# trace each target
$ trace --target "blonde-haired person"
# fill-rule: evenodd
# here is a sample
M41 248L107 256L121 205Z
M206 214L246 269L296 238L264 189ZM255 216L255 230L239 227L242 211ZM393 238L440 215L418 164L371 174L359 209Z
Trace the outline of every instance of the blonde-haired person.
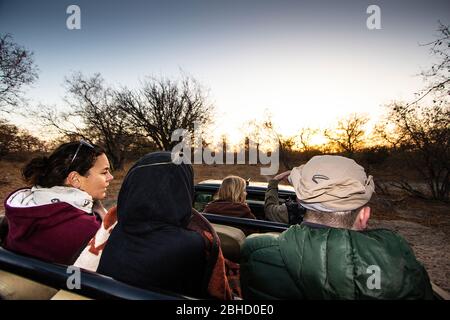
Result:
M204 212L207 213L217 214L243 218L256 219L246 202L246 181L242 178L238 176L227 176L222 182L217 195L217 199L211 202L205 207Z

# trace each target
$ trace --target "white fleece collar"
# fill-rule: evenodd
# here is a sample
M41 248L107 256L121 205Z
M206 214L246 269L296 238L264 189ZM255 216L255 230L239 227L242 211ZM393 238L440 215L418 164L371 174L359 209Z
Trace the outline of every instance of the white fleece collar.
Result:
M12 207L31 207L44 205L61 202L67 203L87 213L92 213L93 199L89 194L81 190L71 187L59 186L55 186L51 188L45 188L38 186L34 186L30 189L23 189L18 191L11 195L7 201L7 204Z

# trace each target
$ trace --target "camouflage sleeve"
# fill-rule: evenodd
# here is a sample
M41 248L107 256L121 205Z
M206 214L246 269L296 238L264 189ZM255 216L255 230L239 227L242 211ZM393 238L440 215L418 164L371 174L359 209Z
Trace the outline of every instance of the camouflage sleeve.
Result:
M285 204L279 204L278 191L278 180L270 180L268 184L267 190L265 194L265 199L264 210L266 219L272 221L286 223L286 225L289 221L287 208Z

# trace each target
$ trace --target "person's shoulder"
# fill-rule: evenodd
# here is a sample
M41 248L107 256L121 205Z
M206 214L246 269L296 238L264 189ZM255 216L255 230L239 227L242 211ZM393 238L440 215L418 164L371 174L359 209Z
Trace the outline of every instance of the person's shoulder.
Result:
M248 236L244 242L242 248L242 255L249 254L257 250L266 249L270 247L278 246L279 242L279 233L255 233Z
M402 257L409 260L415 260L415 255L413 250L407 241L401 235L394 231L387 229L372 229L359 232L355 232L353 236L354 244L359 247L368 248L381 248L385 255L389 255L393 257Z
M223 200L216 199L208 203L207 204L205 207L205 209L208 208L213 208L223 203Z
M369 229L362 231L354 231L358 234L372 238L373 238L390 242L398 242L403 244L407 244L406 240L399 234L396 232L392 230L384 228L379 228L375 229Z
M67 224L71 223L71 224L79 226L79 228L84 229L91 229L96 230L100 228L101 224L98 220L94 214L90 214L83 211L70 205L70 204L63 203L65 206L60 209L62 210L67 218Z
M240 208L245 212L251 213L251 210L249 206L246 202L242 203L241 202L238 202L234 204L239 208Z

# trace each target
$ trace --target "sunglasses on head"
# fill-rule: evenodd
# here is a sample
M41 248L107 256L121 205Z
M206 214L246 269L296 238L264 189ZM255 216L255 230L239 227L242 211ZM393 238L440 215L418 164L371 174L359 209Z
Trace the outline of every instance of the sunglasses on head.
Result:
M81 149L82 146L85 146L94 149L94 146L88 142L82 139L81 139L74 155L71 160L70 165L69 163L68 169L70 168L76 158L78 154Z

